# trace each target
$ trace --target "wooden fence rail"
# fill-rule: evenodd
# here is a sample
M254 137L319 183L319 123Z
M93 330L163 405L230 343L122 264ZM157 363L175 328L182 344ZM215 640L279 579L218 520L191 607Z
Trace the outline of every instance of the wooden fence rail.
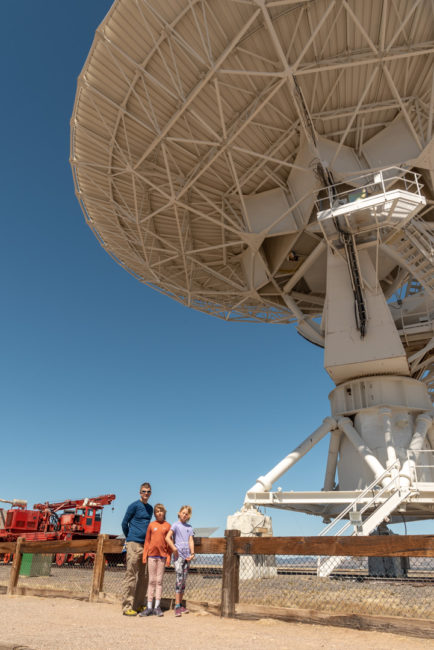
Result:
M395 535L386 535L376 536L334 537L258 537L254 538L236 537L233 541L234 553L252 555L302 555L339 556L380 557L434 557L434 535L411 535L407 536Z
M217 611L224 617L243 615L274 616L281 619L337 625L346 625L363 629L382 629L419 636L434 638L434 620L412 620L401 617L387 617L347 615L339 616L307 610L239 604L239 578L240 556L247 555L329 556L378 557L417 557L434 558L434 535L329 537L240 537L240 531L225 531L225 538L195 538L195 550L197 555L222 555L222 585L220 606L209 606L210 610ZM101 535L96 539L65 540L59 541L30 541L20 538L15 542L0 542L0 554L8 553L14 554L7 591L10 595L24 593L77 597L75 593L51 589L31 589L17 586L23 553L38 554L77 553L95 552L90 592L79 597L94 601L104 599L103 587L106 555L121 554L125 542L121 539L110 539L108 535Z
M382 557L434 557L434 535L407 535L335 537L242 537L231 532L230 536L233 553L240 555L300 555ZM97 552L98 538L89 539L50 541L27 541L23 539L20 547L22 553L44 554L65 552L74 553ZM220 538L195 538L195 549L197 554L226 554L229 532L226 530L227 536ZM114 553L121 553L124 543L122 539L110 539L104 534L101 552L105 554ZM15 553L16 542L0 542L0 553Z

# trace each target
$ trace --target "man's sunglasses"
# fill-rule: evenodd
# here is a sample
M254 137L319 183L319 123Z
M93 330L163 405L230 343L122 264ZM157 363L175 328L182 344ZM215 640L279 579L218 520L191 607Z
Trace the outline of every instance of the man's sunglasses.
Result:
M151 490L142 490L139 492L147 494L151 494Z

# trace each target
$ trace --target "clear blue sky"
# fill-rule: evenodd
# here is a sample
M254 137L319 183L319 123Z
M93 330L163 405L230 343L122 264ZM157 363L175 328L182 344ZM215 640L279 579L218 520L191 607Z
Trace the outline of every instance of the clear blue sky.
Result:
M226 516L238 509L248 488L320 424L329 413L328 392L334 387L322 367L322 351L304 341L291 326L232 324L190 310L148 288L126 273L104 252L86 224L74 194L69 158L69 127L78 76L91 45L95 30L112 4L109 0L4 0L0 3L1 93L1 291L1 443L0 498L26 498L30 503L115 493L114 511L105 508L103 531L120 534L120 522L128 504L137 498L139 484L147 479L153 486L152 502L165 502L170 520L175 519L179 506L189 502L193 508L192 525L225 527ZM283 489L305 490L322 488L328 442L324 441L279 482ZM316 534L323 526L321 519L270 510L276 535ZM430 532L430 524L410 527L410 532Z

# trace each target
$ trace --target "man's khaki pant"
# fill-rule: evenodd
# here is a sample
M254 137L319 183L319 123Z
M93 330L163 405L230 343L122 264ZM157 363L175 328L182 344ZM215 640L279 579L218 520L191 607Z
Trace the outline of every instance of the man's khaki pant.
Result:
M145 598L147 583L146 564L143 563L143 544L131 541L126 544L127 549L126 554L126 571L122 588L122 610L124 612L130 609L137 611L145 605Z

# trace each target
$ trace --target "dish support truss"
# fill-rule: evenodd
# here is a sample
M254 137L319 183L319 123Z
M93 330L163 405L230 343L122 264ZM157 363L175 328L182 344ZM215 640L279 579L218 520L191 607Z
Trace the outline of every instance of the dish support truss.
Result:
M408 186L404 180L401 188L389 191L387 187L393 175L391 170L384 170L354 190L340 192L338 185L328 189L328 195L319 202L318 222L323 232L328 250L326 313L322 326L326 369L337 385L329 396L332 412L315 431L247 491L243 509L247 516L258 506L298 511L323 517L325 523L333 522L322 532L328 534L341 520L348 520L336 534L344 534L352 524L354 534L368 535L383 522L434 518L434 412L432 404L433 372L434 275L433 268L434 239L432 233L419 223L416 214L425 204L415 173ZM323 488L317 492L298 492L273 489L273 485L329 433L330 439ZM394 304L388 304L376 280L371 261L364 251L375 241L418 281L407 285L405 295ZM401 309L415 301L415 296L429 298L426 316L407 321L397 319L392 308ZM428 343L415 354L407 357L404 350L411 341L405 339L412 327L423 329ZM366 331L362 334L356 311L347 304L362 299L366 313ZM320 575L328 575L335 566L325 564L318 569ZM351 243L351 259L348 250L348 239Z

